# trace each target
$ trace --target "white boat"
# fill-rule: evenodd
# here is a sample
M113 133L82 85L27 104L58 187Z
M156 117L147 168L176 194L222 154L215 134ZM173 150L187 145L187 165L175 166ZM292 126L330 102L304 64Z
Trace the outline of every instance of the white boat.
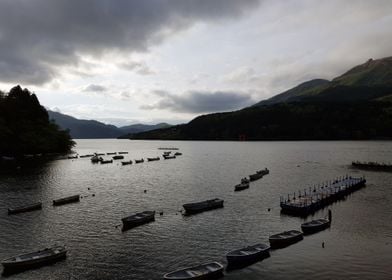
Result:
M196 266L182 269L172 272L168 273L163 276L164 279L175 279L179 280L184 279L216 279L222 276L224 267L221 263L217 262L213 262L209 263L203 264Z
M66 251L65 247L61 246L56 246L58 247L48 248L35 252L24 254L7 259L3 260L2 264L5 270L16 270L20 269L21 270L36 266L37 266L52 262L66 257Z
M234 266L248 264L269 256L269 252L270 246L266 244L260 243L261 244L257 244L240 249L235 250L230 252L226 254L227 261L229 266Z

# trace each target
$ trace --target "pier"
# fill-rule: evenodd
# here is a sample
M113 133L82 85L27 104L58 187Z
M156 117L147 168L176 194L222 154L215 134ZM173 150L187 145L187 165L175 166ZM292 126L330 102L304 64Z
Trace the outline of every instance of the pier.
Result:
M338 178L334 180L317 185L296 193L288 194L287 197L280 196L280 204L282 212L288 214L296 216L305 216L311 214L320 209L336 201L345 197L349 194L365 186L366 181L364 177L355 178L346 175L346 176Z

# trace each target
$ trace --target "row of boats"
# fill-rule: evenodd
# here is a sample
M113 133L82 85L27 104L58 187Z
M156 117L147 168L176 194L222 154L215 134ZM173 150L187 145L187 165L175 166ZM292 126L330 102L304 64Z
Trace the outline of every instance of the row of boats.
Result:
M8 215L10 215L22 213L29 212L42 209L42 202L37 202L39 203L33 203L33 204L16 207L12 208L8 208ZM53 200L53 206L58 206L71 203L78 202L80 201L80 195L71 195L73 196L69 196Z
M386 171L391 172L392 170L392 164L388 163L373 162L371 161L369 162L353 161L352 164L353 167L361 169L379 171Z
M246 177L242 178L240 184L235 185L234 190L235 191L241 191L249 188L251 180L252 182L261 178L265 175L269 174L269 171L266 167L265 169L257 171L256 172L256 173L249 175L249 178Z
M116 155L112 157L113 158L109 160L105 160L100 154L94 154L90 159L92 163L97 163L104 164L113 163L113 160L117 160L124 159L124 156L120 155ZM169 159L174 159L178 156L182 155L183 154L179 152L175 152L172 156L170 152L164 152L162 156L162 158L166 160ZM143 158L139 159L135 159L134 161L130 160L121 162L122 165L128 165L133 164L133 162L136 164L145 162L146 161ZM155 157L147 157L146 160L147 162L160 160L159 156Z
M296 230L286 231L269 236L269 244L260 243L231 251L226 254L227 264L228 269L240 268L254 263L270 256L270 249L274 249L283 248L302 240L304 234L310 234L320 231L329 227L331 222L331 213L329 210L329 219L319 219L304 223L300 226L303 232ZM32 267L36 267L55 262L62 259L66 258L67 251L64 246L54 246L56 247L46 249L9 258L2 261L5 272L10 271L22 271ZM218 262L207 263L181 269L168 273L163 276L164 279L214 279L223 276L224 265ZM147 211L138 213L122 219L124 226L133 227L155 220L155 211Z

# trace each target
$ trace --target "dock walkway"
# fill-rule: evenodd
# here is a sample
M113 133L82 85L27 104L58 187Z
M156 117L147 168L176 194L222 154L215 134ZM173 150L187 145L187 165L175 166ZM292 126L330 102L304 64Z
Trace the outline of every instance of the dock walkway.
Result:
M299 191L291 196L291 198L289 193L285 199L282 195L280 198L280 204L282 212L292 215L299 216L306 216L336 201L345 197L352 192L359 189L365 185L366 181L364 177L354 178L350 176L344 176L346 177L341 177L329 182L324 183L304 190L303 192Z

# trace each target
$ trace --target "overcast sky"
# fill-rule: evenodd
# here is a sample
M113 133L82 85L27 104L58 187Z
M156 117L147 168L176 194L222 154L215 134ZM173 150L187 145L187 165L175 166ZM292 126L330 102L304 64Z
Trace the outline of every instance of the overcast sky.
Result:
M79 118L94 119L118 125L161 122L178 123L186 122L201 114L242 108L277 94L304 81L315 78L331 79L352 67L369 59L392 56L392 0L280 0L144 0L138 1L108 0L0 0L0 89L7 91L17 83L37 93L42 105Z

